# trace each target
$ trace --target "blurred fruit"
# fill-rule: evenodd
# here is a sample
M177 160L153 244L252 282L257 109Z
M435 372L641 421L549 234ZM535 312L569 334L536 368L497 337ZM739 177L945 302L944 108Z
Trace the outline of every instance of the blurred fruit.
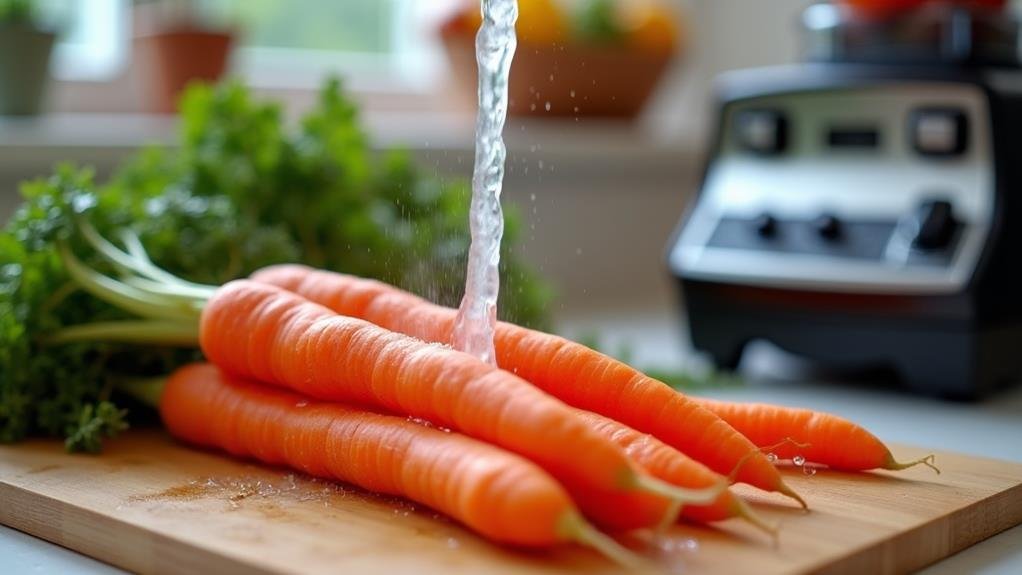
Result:
M677 14L662 0L579 0L569 18L557 0L519 0L518 38L520 43L533 46L563 46L573 44L623 47L653 55L671 55L678 51L684 31ZM478 0L467 0L464 6L441 26L441 33L444 38L469 38L475 35L482 23ZM849 3L861 6L873 3L879 5L908 4L925 0L844 0ZM990 3L1004 0L974 0L980 2Z
M544 45L566 43L570 38L568 25L564 14L555 0L518 0L519 8L519 16L516 28L519 42ZM468 1L462 9L457 12L441 26L441 33L445 36L474 36L482 24L481 8L478 1Z
M645 2L628 2L623 15L627 43L634 48L658 54L668 54L677 50L680 42L681 32L678 15L660 1L649 1Z
M573 17L574 31L576 38L580 41L588 43L605 44L620 43L626 34L618 0L585 0L575 12Z
M664 0L573 0L570 16L559 7L570 5L566 0L519 0L520 17L518 23L519 41L528 48L517 51L509 92L509 114L517 116L555 117L568 118L593 117L635 118L640 114L671 63L678 56L682 27ZM462 15L445 25L442 36L458 91L467 107L476 106L478 99L477 67L472 36L464 32L452 33L455 29L464 30L469 21Z
M564 13L561 9L556 0L519 0L519 17L517 27L518 38L520 42L531 44L566 44L570 37L568 24Z
M465 6L445 21L441 28L442 35L462 35L467 36L474 35L478 30L482 22L482 18L480 8L477 2L473 1L465 2Z

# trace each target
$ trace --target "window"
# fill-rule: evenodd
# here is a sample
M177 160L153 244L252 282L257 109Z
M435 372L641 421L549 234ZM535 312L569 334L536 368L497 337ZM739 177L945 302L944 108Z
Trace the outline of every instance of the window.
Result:
M311 87L319 84L323 76L330 73L343 73L354 88L373 89L415 90L429 88L443 72L444 62L436 37L436 30L442 18L460 4L458 0L212 0L213 9L223 18L235 21L245 32L235 56L235 69L255 85L266 87Z
M129 41L128 0L38 0L39 15L44 24L60 33L60 40L54 50L52 64L53 75L62 80L107 80L118 74L126 62Z
M435 32L442 18L462 0L190 0L204 21L232 26L241 31L233 62L234 71L260 87L317 87L325 74L340 73L350 78L349 84L357 89L418 90L430 87L443 72L445 63ZM54 54L53 68L55 77L67 80L108 80L120 73L130 58L131 0L39 0L41 18L62 33Z

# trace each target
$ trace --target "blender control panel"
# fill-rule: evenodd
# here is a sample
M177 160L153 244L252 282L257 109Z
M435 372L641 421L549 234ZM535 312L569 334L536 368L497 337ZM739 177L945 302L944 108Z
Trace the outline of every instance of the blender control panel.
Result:
M850 87L749 98L730 103L725 107L721 136L699 199L669 257L675 271L689 278L787 288L886 293L951 293L961 290L971 278L992 226L995 186L987 98L980 89L970 85L918 83Z

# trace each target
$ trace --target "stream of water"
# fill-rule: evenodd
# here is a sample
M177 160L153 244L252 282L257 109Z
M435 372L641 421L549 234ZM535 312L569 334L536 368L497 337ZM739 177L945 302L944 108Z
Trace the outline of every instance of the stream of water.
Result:
M475 41L479 76L479 106L476 129L476 145L470 220L472 241L469 256L465 294L457 316L453 340L454 347L471 354L488 363L495 364L494 337L500 281L499 276L500 248L504 230L504 219L500 201L507 153L503 138L508 106L508 88L510 69L517 46L515 27L518 15L517 0L482 0L483 24Z

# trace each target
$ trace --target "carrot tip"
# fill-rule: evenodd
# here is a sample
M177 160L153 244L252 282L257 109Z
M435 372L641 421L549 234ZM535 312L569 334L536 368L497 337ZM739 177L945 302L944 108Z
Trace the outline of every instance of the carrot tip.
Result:
M773 524L769 523L758 514L743 500L736 498L736 511L738 516L752 525L769 535L773 541L775 548L778 543L780 528L779 524Z
M647 492L684 504L707 505L714 502L730 485L727 481L721 481L710 487L699 489L689 489L676 486L650 476L640 474L635 476L635 483L636 487Z
M680 515L684 504L680 501L671 501L665 514L660 523L655 530L655 535L659 536L666 532L668 529L679 521Z
M782 481L781 480L776 490L777 492L795 500L799 503L804 510L808 511L809 507L805 500L796 492L792 488Z
M934 470L937 474L941 473L940 469L935 465L935 457L934 453L920 459L904 463L894 460L893 456L889 454L886 462L883 468L888 470L899 471L920 465L924 465Z
M639 569L645 566L645 561L638 555L621 545L611 537L605 534L587 522L579 515L571 512L562 519L562 531L568 539L589 547L622 566L632 569Z

